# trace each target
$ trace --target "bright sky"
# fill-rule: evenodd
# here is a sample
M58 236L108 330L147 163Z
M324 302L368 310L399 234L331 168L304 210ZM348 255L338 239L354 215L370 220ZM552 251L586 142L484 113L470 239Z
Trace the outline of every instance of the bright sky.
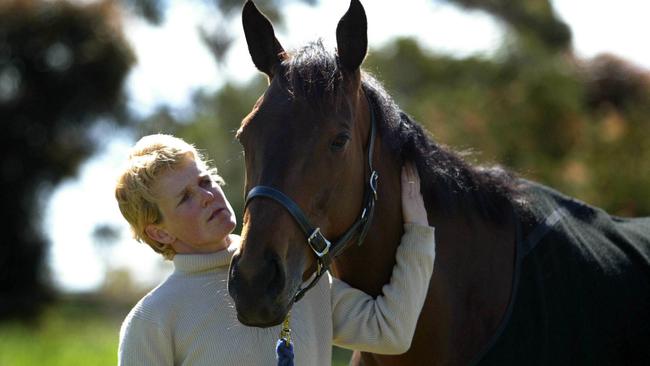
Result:
M127 268L140 285L149 287L155 284L170 270L170 266L148 248L133 241L115 203L113 189L116 175L132 141L131 136L116 136L113 140L107 141L100 154L83 165L78 179L65 182L55 191L46 210L44 229L51 241L49 263L55 284L69 291L93 290L103 282L106 268ZM227 23L202 7L201 1L171 1L165 24L157 29L135 19L128 19L126 34L137 54L138 63L127 80L132 109L145 115L161 104L168 104L180 111L188 107L192 91L198 88L214 90L228 80L245 81L257 74L247 52L239 17ZM452 6L429 0L409 0L396 7L392 1L365 0L364 4L368 19L370 52L398 35L414 35L421 43L437 51L462 56L477 54L489 55L499 45L504 29L491 18L482 12L464 12ZM643 46L650 31L650 23L645 19L650 12L650 3L636 0L554 0L555 7L561 17L571 25L575 49L581 56L590 57L602 52L612 52L650 70L650 47ZM284 9L286 29L276 29L277 37L286 49L296 48L309 41L320 37L330 49L334 49L336 24L349 5L347 0L321 0L322 4L315 8L300 4L291 4ZM235 42L225 66L217 69L209 52L202 45L196 30L199 24L211 29L217 22L241 35ZM121 240L114 248L98 251L91 235L95 226L104 223L121 228Z

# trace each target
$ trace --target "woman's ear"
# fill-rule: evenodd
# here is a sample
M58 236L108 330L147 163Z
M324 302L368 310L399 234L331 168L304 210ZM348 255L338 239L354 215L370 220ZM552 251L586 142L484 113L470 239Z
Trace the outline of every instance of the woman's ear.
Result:
M160 243L165 244L172 244L176 239L173 235L169 234L166 230L154 224L148 224L145 228L145 232L149 238Z

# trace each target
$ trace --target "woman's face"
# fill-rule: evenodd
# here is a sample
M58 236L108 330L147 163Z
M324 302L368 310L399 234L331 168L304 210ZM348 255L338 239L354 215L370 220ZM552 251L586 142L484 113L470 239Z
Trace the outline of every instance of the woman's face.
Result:
M149 225L146 232L155 240L172 245L177 254L207 253L218 251L227 247L229 243L226 239L236 225L236 219L232 208L218 184L214 182L207 171L198 167L194 159L189 157L175 169L169 169L161 174L153 188L163 218L161 223Z

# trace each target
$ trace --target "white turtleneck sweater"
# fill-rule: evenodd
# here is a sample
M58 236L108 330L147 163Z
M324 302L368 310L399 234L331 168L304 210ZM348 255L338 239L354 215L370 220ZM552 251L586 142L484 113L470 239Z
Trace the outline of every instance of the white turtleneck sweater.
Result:
M280 326L264 329L244 326L238 322L233 303L227 292L227 279L230 260L238 245L238 241L225 250L210 254L176 255L174 259L174 271L167 279L138 302L125 319L121 328L118 355L119 365L277 365L275 350ZM389 283L382 288L382 294L375 299L363 292L329 275L323 277L292 309L291 325L296 365L331 365L331 344L352 349L384 354L399 354L407 351L410 346L418 317L425 299L435 257L434 231L433 227L405 224L405 232L396 253L396 263Z

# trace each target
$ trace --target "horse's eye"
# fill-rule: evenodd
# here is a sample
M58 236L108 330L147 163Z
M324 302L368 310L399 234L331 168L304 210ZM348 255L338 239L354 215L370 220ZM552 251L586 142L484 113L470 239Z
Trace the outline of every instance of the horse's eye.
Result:
M336 152L337 151L341 151L345 147L347 143L350 139L350 137L349 133L345 132L343 132L336 136L336 137L331 144L331 149Z

